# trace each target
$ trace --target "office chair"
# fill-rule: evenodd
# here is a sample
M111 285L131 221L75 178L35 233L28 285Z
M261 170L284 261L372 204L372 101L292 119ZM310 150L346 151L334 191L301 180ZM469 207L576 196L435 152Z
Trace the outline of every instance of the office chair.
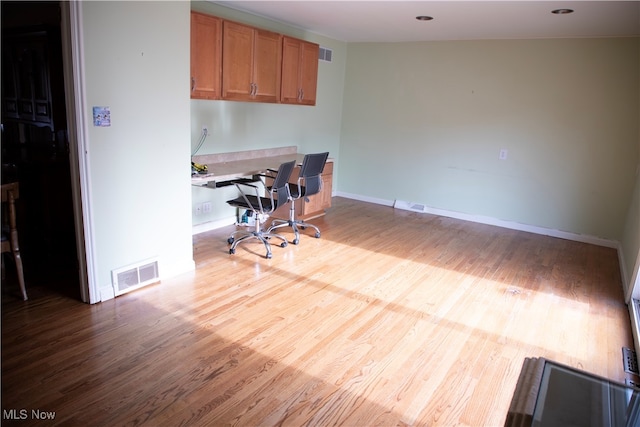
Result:
M290 185L290 195L289 200L291 204L289 212L289 220L274 219L267 231L270 232L278 228L285 227L292 227L295 236L292 243L297 245L299 242L299 229L304 229L308 227L315 229L315 237L320 238L320 231L318 227L304 221L295 219L295 201L303 197L303 202L308 202L310 196L318 194L322 188L322 180L321 175L329 153L324 151L324 153L308 154L304 156L297 183L297 185Z
M19 184L15 182L1 185L1 198L3 213L3 219L1 237L1 253L10 252L13 254L17 271L19 285L22 293L23 300L28 300L25 285L23 268L18 241L18 234L16 222L16 214L15 201L19 196ZM2 276L4 279L4 263L2 263Z
M247 209L252 211L255 219L255 227L253 231L249 231L239 230L235 232L228 238L228 243L232 245L229 250L229 254L234 254L238 244L251 239L256 239L262 242L267 250L266 258L272 258L271 246L268 239L274 237L282 240L280 247L287 247L287 239L277 234L262 230L262 224L275 209L287 202L290 198L288 182L295 165L295 161L290 161L280 165L273 179L273 184L269 189L261 179L250 183L245 180L236 182L235 183L241 194L238 198L226 202L230 205L242 209ZM253 188L255 195L249 194L242 189L245 187ZM260 196L263 188L268 197ZM263 185L255 185L259 183Z

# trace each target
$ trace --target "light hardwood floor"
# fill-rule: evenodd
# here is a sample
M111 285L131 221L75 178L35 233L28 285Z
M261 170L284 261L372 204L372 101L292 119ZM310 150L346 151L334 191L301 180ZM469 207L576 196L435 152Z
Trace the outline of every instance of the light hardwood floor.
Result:
M31 418L32 410L55 411L55 423L72 426L107 426L130 425L344 426L447 425L502 426L524 357L544 357L623 382L621 346L632 347L628 314L623 299L616 251L612 249L425 214L412 213L335 197L329 214L313 222L322 228L322 239L302 235L299 246L273 247L273 259L266 260L261 244L239 245L236 255L228 255L226 237L233 227L193 236L197 271L91 306L43 291L31 290L27 303L4 290L2 304L2 407L4 419L8 410L28 410L28 419L15 425L48 425Z

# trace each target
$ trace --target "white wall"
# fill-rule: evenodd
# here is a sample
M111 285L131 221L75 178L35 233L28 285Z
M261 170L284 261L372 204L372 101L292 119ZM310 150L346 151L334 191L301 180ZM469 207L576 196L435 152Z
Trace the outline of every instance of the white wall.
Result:
M92 203L98 283L103 298L108 298L111 291L111 271L152 257L158 257L161 277L167 277L194 269L191 233L190 151L189 65L190 11L188 2L178 1L146 2L82 2L86 106L86 120L91 124L92 106L110 106L112 123L110 127L89 127L87 142L90 176L90 195Z
M583 39L464 41L386 44L382 43L349 44L342 124L338 191L386 200L399 199L422 203L430 207L566 232L620 241L635 181L638 153L638 134L639 38L623 39ZM508 149L508 160L499 160L498 155L501 148Z
M198 154L229 152L285 146L297 146L300 153L329 151L331 157L337 158L339 150L342 109L342 100L346 62L346 44L265 19L206 2L192 2L191 9L320 44L321 46L333 49L333 63L319 61L317 99L316 106L306 106L212 100L191 100L191 147L196 148L203 124L209 128L209 135ZM206 229L209 224L214 228L217 222L235 218L235 208L228 207L224 201L235 197L235 187L214 190L193 187L192 216L195 231ZM212 206L212 213L195 215L195 205L209 201ZM335 171L334 180L340 178Z

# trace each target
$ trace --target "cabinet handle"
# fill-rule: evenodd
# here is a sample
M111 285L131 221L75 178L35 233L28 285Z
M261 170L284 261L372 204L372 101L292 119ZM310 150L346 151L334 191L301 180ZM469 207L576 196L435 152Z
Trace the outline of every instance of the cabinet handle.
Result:
M256 83L252 84L254 85L253 96L255 97L257 94L257 85Z
M302 89L300 90L301 94L300 100L302 101L304 98L304 90Z
M191 80L191 91L193 92L195 89L195 78L192 77Z

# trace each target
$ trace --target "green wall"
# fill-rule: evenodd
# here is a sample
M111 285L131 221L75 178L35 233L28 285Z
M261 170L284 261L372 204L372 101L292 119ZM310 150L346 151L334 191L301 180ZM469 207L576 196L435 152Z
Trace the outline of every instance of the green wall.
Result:
M434 208L617 241L621 239L635 180L635 172L638 164L639 52L637 38L610 39L505 40L408 43L349 43L341 136L338 192L392 201L397 199L421 203ZM500 161L498 157L500 149L508 149L508 158Z
M85 107L87 157L89 168L89 186L95 254L100 299L108 298L111 291L111 271L150 258L158 258L161 277L167 277L194 269L191 233L190 186L189 50L190 26L189 3L180 1L146 2L88 2L82 2L82 25ZM109 106L111 110L111 127L94 127L92 123L92 106Z

